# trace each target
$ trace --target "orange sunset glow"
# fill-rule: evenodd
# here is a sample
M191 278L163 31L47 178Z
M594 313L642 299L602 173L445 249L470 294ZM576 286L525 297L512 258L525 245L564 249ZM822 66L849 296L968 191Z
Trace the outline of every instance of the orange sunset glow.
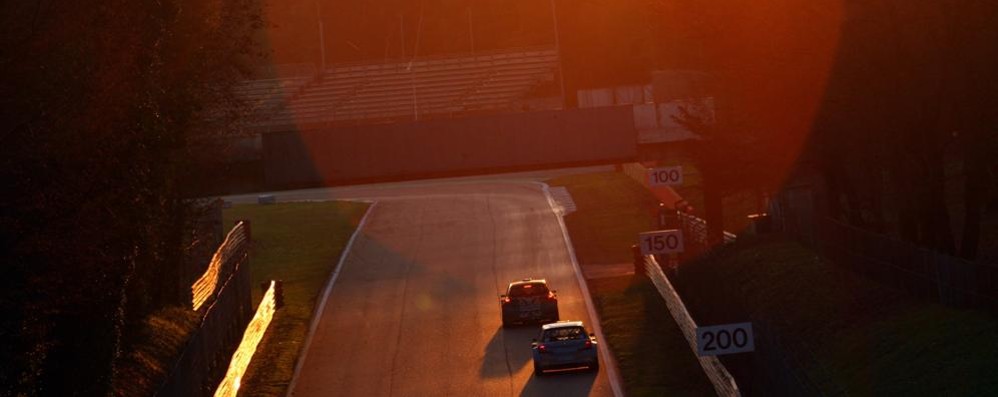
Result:
M7 3L0 5L0 178L7 188L0 198L0 337L0 396L499 396L522 397L725 396L991 396L998 388L998 122L998 1L954 0L948 2L805 0L162 0Z

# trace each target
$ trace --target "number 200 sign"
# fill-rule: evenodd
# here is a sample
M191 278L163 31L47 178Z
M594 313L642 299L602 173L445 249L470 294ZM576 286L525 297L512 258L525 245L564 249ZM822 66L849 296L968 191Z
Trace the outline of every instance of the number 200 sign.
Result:
M653 187L657 186L678 185L682 185L683 181L683 174L681 166L674 166L670 167L664 167L651 169L648 171L649 185Z
M640 233L639 238L642 254L646 255L679 253L683 252L683 236L680 230L673 229L669 230L663 230Z
M699 327L696 330L697 342L697 351L699 356L707 356L748 352L754 351L754 341L751 323L736 323L715 326Z

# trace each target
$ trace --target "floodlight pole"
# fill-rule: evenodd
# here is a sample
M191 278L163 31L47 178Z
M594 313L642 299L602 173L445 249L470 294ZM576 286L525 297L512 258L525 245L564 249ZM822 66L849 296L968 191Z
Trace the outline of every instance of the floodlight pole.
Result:
M555 46L558 63L560 84L560 89L562 100L562 104L563 108L567 108L568 99L566 95L564 79L564 71L560 47L560 35L557 16L557 10L555 0L550 0L550 6L554 28Z
M474 32L473 28L472 7L469 3L468 12L469 37L470 38L471 50L472 53L475 53L475 49Z
M321 70L320 74L325 72L326 66L326 57L324 41L324 27L323 23L321 10L321 6L318 1L314 2L317 12L317 21L318 25L319 37L321 60Z
M405 35L404 20L404 16L400 12L399 16L400 24L400 37L401 49L401 53L403 60L406 56L406 51L405 47L406 47Z

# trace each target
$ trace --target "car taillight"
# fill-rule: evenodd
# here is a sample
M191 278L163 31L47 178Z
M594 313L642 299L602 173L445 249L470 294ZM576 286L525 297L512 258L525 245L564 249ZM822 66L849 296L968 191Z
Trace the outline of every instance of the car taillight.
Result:
M556 295L552 292L549 292L548 296L546 297L550 300L554 300L556 299Z
M505 303L510 303L511 301L512 300L508 297L504 297L506 298L503 298L502 302Z
M592 347L592 341L588 339L587 339L583 348L581 349L591 349Z
M547 351L547 349L545 345L541 344L542 345L538 345L538 351L541 353L546 353Z

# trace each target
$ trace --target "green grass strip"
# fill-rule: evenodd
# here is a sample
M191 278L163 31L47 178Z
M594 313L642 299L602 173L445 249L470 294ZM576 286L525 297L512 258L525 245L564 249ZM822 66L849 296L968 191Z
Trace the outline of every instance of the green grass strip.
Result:
M284 396L309 327L317 297L334 269L345 246L366 211L368 204L364 203L330 201L326 202L286 203L271 205L238 205L224 212L225 225L231 225L237 220L247 219L251 222L254 245L251 252L250 263L254 289L253 299L255 307L264 292L259 288L260 283L272 279L284 280L285 307L277 311L269 330L261 343L247 372L240 391L240 396Z

